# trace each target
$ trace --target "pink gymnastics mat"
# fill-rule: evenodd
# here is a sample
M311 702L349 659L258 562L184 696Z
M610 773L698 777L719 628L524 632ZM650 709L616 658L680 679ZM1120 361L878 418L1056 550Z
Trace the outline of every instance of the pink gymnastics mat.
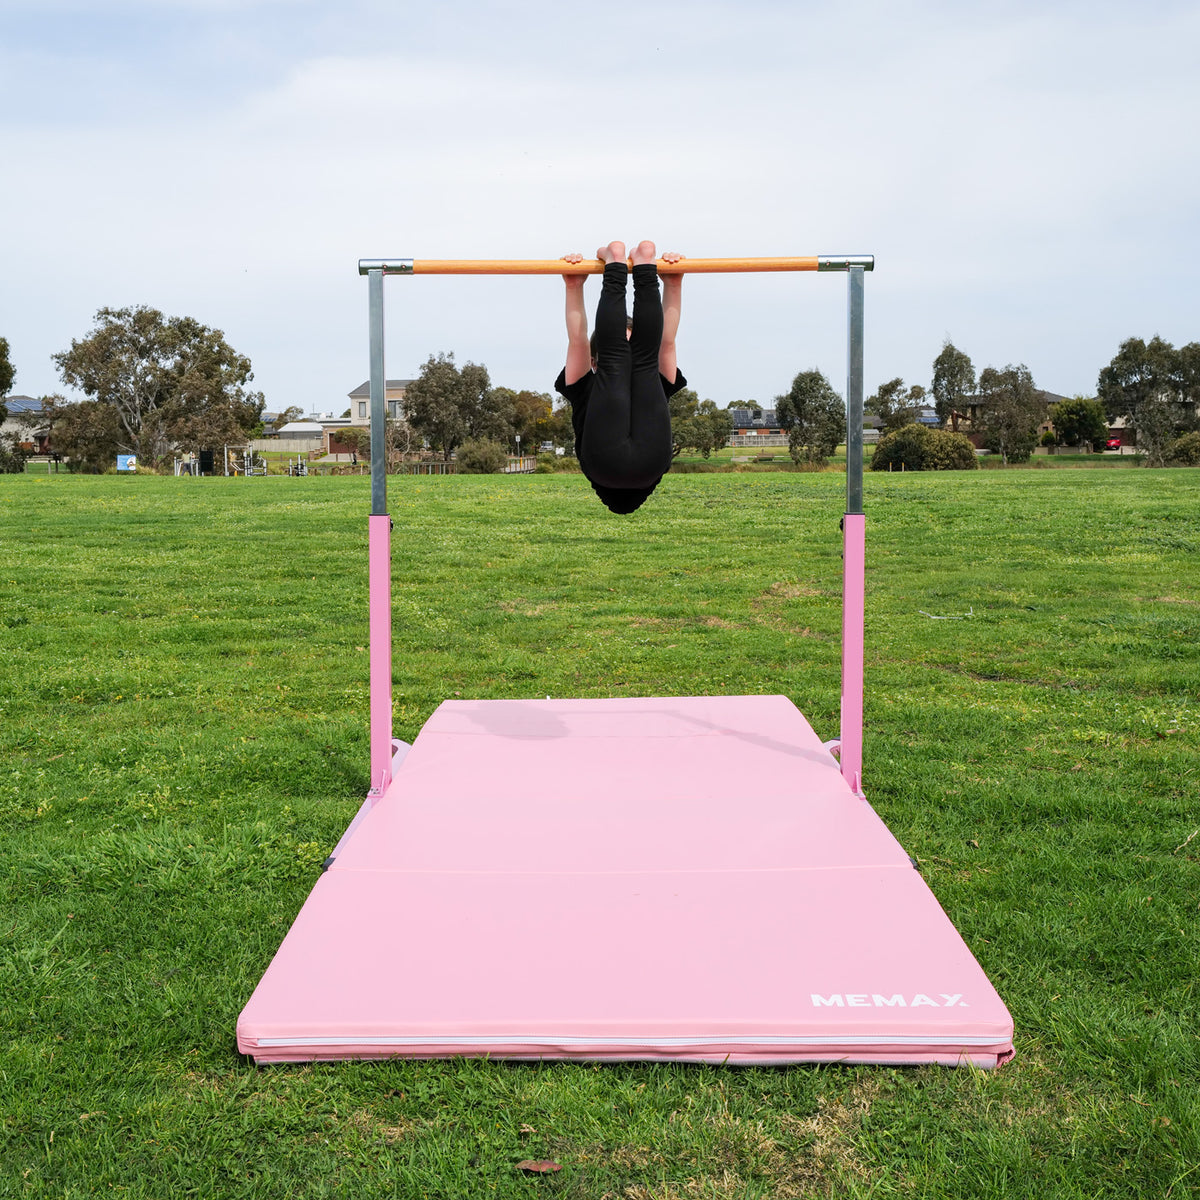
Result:
M1013 1055L1010 1014L909 858L866 801L855 795L802 714L783 696L650 699L445 702L437 709L406 755L398 753L392 784L347 832L238 1021L238 1047L259 1062L464 1055L530 1059L659 1060L776 1064L807 1062L998 1065Z

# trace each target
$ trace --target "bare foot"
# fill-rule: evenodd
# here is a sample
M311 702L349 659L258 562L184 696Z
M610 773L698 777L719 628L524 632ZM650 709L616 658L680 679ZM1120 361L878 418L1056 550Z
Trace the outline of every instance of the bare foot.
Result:
M667 251L661 256L663 262L670 264L675 264L684 260L684 256L677 252Z
M614 241L597 250L597 258L606 263L625 261L626 257L625 243L619 241Z
M646 264L655 262L657 253L654 243L650 241L641 241L634 250L631 257L634 265Z

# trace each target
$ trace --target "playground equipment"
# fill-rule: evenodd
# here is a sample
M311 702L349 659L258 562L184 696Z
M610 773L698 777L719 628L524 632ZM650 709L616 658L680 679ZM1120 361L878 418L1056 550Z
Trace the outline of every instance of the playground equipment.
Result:
M225 459L224 466L224 475L240 475L248 477L267 475L267 467L266 460L250 447L234 447L224 446Z
M659 265L661 271L838 271L848 274L847 500L843 523L843 645L840 735L823 744L793 703L781 696L443 702L410 747L392 739L390 533L382 441L384 417L383 281L388 274L564 274L571 266L560 261L362 259L369 282L373 505L368 519L371 692L371 790L238 1021L238 1047L259 1061L484 1055L520 1058L647 1059L743 1063L850 1062L999 1065L1012 1055L1012 1017L907 855L863 797L862 774L865 522L862 503L862 448L864 272L874 268L870 255L785 259L699 259ZM533 746L552 789L538 791L514 779L506 764ZM599 262L577 264L580 272L601 272Z

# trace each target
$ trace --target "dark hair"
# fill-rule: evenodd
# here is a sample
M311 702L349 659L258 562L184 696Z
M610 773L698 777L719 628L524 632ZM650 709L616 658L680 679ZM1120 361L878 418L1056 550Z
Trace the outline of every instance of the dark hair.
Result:
M654 491L660 479L656 481L648 487L638 488L609 488L590 480L593 490L611 512L621 515L627 515L637 510Z

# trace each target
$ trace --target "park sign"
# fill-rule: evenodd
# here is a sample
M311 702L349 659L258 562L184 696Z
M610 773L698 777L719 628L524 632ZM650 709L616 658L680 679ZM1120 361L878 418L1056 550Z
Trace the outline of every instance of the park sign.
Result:
M137 455L118 455L117 460L117 472L135 472L137 467Z

